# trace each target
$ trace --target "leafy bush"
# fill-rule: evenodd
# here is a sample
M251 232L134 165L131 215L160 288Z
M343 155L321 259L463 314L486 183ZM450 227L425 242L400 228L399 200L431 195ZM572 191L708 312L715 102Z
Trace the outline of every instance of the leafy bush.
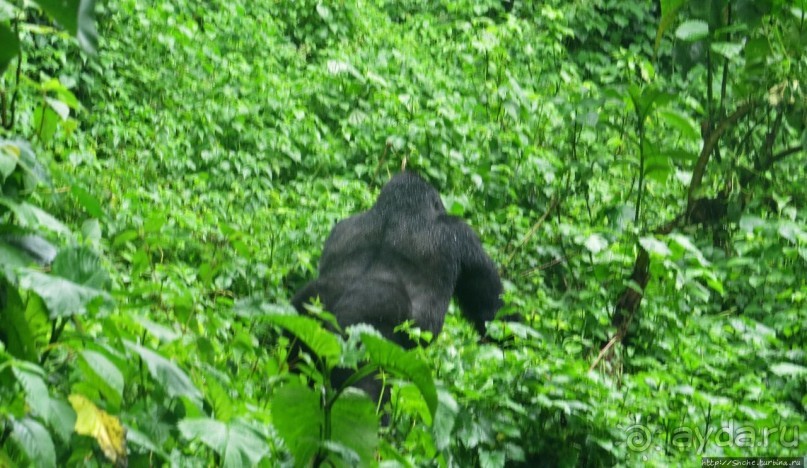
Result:
M692 465L702 456L803 456L807 407L805 201L807 114L804 4L780 2L517 2L509 13L499 1L251 2L44 2L0 4L0 465L154 464L284 466L316 461L340 465L535 466ZM314 274L322 243L335 221L371 206L379 187L405 162L439 187L449 210L474 225L507 279L504 312L523 315L522 324L492 323L489 334L505 345L482 344L469 325L450 313L443 333L427 348L404 353L361 328L344 337L330 334L319 321L285 314L288 295ZM375 404L350 389L331 389L325 376L336 366L361 374L380 368L393 389L387 426L379 427ZM288 356L295 335L315 350L301 373L290 373Z

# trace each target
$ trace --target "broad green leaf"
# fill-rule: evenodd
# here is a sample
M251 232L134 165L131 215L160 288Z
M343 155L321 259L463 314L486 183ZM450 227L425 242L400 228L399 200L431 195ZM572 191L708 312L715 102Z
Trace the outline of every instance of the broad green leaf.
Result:
M22 140L8 140L0 139L0 154L5 154L15 159L17 167L22 169L36 182L47 182L49 178L47 169L37 158L29 142Z
M26 307L18 291L7 282L0 277L0 290L5 291L5 302L0 323L0 329L3 333L6 348L11 355L20 359L33 362L38 360L38 350L34 331L26 316Z
M157 323L139 315L133 317L133 320L138 323L154 337L164 343L170 343L181 337L181 334L173 329Z
M41 416L47 414L50 397L43 377L43 373L42 369L35 365L29 363L19 362L11 368L17 381L23 389L26 401L36 415Z
M480 468L490 468L501 467L505 466L506 456L505 452L502 450L495 450L479 449L479 464Z
M3 260L4 253L8 255L5 266L7 268L16 268L24 266L29 266L34 262L46 265L52 263L57 254L57 249L49 242L40 236L32 234L16 235L10 234L0 238L0 260ZM4 262L0 261L0 265Z
M295 335L318 356L333 364L337 362L341 353L341 349L338 338L334 334L323 328L320 322L312 318L298 315L272 314L264 315L272 322L282 327Z
M439 450L447 450L453 439L453 429L460 410L459 406L454 398L448 391L440 390L438 394L439 403L434 418L432 426L432 435L436 445Z
M53 274L71 281L82 286L95 289L106 289L109 285L110 279L106 270L97 254L87 247L82 246L62 249L58 254L54 260L52 268Z
M364 393L350 387L344 391L334 403L331 413L332 428L331 439L354 452L358 455L361 466L368 466L372 464L375 451L378 445L378 432L379 422L374 402L369 399Z
M156 352L124 339L124 344L126 348L136 353L142 359L149 371L153 379L165 389L169 396L174 397L185 396L196 402L202 398L202 394L196 387L186 373L182 370L174 363L168 360Z
M82 187L74 184L71 188L71 192L76 198L81 205L87 212L91 216L98 219L104 219L107 217L99 200L88 191Z
M128 443L127 445L135 445L143 448L150 452L157 454L165 460L168 459L168 455L146 434L137 430L137 429L131 427L127 427L126 432L126 439Z
M585 241L584 245L591 253L596 254L608 247L608 241L600 234L595 233L588 236Z
M20 50L20 43L17 34L12 30L8 24L0 24L0 44L4 44L0 49L0 76L4 73L8 66Z
M797 364L786 362L779 362L781 363L771 364L770 369L775 375L782 376L799 377L807 374L807 367L802 366Z
M687 42L694 42L705 38L709 33L709 26L706 22L699 20L688 20L681 24L677 29L675 33L676 37Z
M740 57L742 53L744 45L741 43L719 42L715 42L710 45L712 50L717 53L730 60L734 60Z
M72 35L76 37L81 47L88 53L94 53L96 49L98 41L94 15L95 0L35 0L48 15L56 21Z
M430 412L433 418L437 407L437 395L430 369L414 352L405 350L396 344L379 337L368 334L362 334L361 338L367 352L368 360L385 370L411 381L417 386L428 406Z
M16 277L15 270L19 268L30 266L34 263L34 259L29 256L15 245L11 245L0 239L0 279L5 278L12 284L16 284Z
M710 265L710 263L697 246L693 243L689 237L679 234L672 233L667 237L676 245L681 247L684 251L688 252L697 260L700 265L705 267Z
M763 219L756 216L750 215L743 215L740 220L739 226L742 231L746 233L753 233L757 228L769 226L769 222Z
M320 442L320 435L324 422L320 394L296 380L293 380L277 390L271 400L272 423L278 433L282 437L294 458L296 466L308 466L318 450Z
M667 108L659 110L658 113L659 118L668 125L679 131L684 137L690 140L698 140L700 137L700 133L696 125L688 115L676 110Z
M47 430L42 424L35 420L30 418L25 418L20 420L11 419L11 438L34 466L41 467L56 467L56 461L55 448L51 437Z
M56 99L47 97L44 99L51 109L59 116L62 121L68 120L70 113L70 109L68 105Z
M119 233L115 236L113 243L113 247L118 247L122 244L129 242L138 238L139 236L138 232L132 229L130 230L126 230Z
M46 143L51 141L58 127L59 119L58 115L47 103L43 103L34 109L34 127L37 137L42 141Z
M233 312L240 317L247 318L252 318L267 315L297 315L296 311L290 306L271 303L259 296L248 296L237 301L233 308Z
M76 413L68 403L63 399L51 397L49 403L47 413L41 416L63 443L68 443L73 433L76 420Z
M0 206L5 206L13 212L19 227L33 230L46 229L55 233L66 235L70 233L69 229L51 215L44 211L26 202L19 203L8 197L0 196Z
M198 439L221 456L222 466L237 468L247 466L257 466L263 457L269 454L269 447L262 437L248 426L238 421L234 421L229 424L209 418L196 418L181 420L177 425L184 438L190 439Z
M42 298L52 318L86 314L88 304L98 297L108 301L109 296L105 291L83 286L59 277L45 274L38 271L26 268L19 271L19 284L21 288L33 291Z
M657 30L654 49L658 49L662 37L666 31L675 21L678 12L683 5L686 4L687 0L661 0L661 18Z
M666 257L672 254L667 244L658 240L653 237L643 237L639 239L640 245L649 252L661 257Z
M12 174L17 166L19 158L19 156L12 151L8 150L12 147L6 146L2 146L0 149L0 183L4 182L6 178Z
M94 438L106 457L113 463L125 465L126 455L126 441L125 430L118 418L97 407L94 403L82 395L71 394L68 399L76 413L75 429L76 433Z
M101 393L116 407L120 405L122 399L124 386L124 378L122 374L115 364L102 354L91 350L83 350L80 355L86 365L86 369L99 379L101 386Z

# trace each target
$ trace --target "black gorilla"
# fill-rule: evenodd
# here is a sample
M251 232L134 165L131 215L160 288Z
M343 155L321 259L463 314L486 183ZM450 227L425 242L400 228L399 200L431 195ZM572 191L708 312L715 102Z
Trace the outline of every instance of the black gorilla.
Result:
M362 322L372 325L385 337L407 348L415 345L405 333L394 332L394 328L407 320L412 320L417 327L430 331L436 336L441 331L451 296L456 297L463 313L473 324L480 334L484 335L486 322L492 320L501 304L502 285L494 263L484 251L478 238L469 226L459 218L447 215L438 192L428 183L412 172L402 172L386 183L372 209L343 220L335 226L325 244L319 267L319 277L306 285L291 300L298 312L303 313L305 303L318 296L326 310L334 314L341 328ZM379 389L367 381L359 385L373 396L378 396ZM336 371L332 378L337 386L348 374L340 378Z

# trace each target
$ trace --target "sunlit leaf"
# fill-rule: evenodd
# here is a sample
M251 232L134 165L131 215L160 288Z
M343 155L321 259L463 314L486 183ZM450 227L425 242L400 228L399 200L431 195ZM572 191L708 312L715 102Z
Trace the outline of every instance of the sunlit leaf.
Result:
M320 395L312 389L295 380L279 388L270 401L272 418L272 424L283 439L294 457L297 466L307 466L319 449L320 431L324 424L324 419Z
M706 22L698 20L689 20L682 23L676 30L675 35L680 39L691 42L705 38L709 33L709 26Z
M120 404L123 395L124 379L122 374L115 364L102 354L98 352L90 350L82 350L81 356L90 371L97 377L102 385L103 394L116 406Z
M106 215L100 201L83 187L74 184L71 188L71 192L88 213L92 216L99 219L105 219Z
M97 46L97 33L94 16L94 12L95 0L36 0L45 12L49 15L71 34L77 38L79 43L84 50L89 53L94 53Z
M362 334L361 339L366 348L368 360L385 370L411 381L417 386L428 406L430 412L433 418L437 407L437 394L429 367L413 352L405 350L399 346L382 338L368 334Z
M236 420L229 424L208 418L197 418L193 419L184 419L178 423L178 427L184 437L188 439L198 439L221 456L222 466L236 468L246 466L257 466L261 459L269 453L269 447L262 437L248 426Z
M174 363L165 358L156 352L129 341L123 341L126 348L134 352L143 360L151 375L166 391L171 397L185 396L193 400L201 400L202 394L183 370L182 370Z
M772 365L770 367L771 372L779 376L786 376L799 377L803 375L807 375L807 367L792 363L786 362L780 362Z
M88 305L97 298L109 300L108 294L101 290L81 285L60 277L46 274L32 269L21 269L19 273L19 284L21 288L33 291L41 297L47 306L51 318L85 314Z
M11 419L11 438L34 465L41 467L56 467L56 453L52 438L44 426L35 420L29 418L25 418L20 420Z
M337 337L323 327L320 322L312 318L303 316L280 314L268 314L266 316L271 322L281 326L296 336L318 356L323 358L330 362L335 363L342 352Z
M12 31L8 24L0 24L0 43L5 44L0 50L0 75L2 75L14 57L19 53L20 43L16 33Z

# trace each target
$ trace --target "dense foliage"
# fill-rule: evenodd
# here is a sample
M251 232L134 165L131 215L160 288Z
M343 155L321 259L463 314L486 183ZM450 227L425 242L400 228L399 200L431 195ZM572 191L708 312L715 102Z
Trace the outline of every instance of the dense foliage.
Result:
M692 465L703 456L803 456L807 447L807 108L807 4L806 0L613 2L422 0L105 2L0 0L0 465L261 466L289 465L534 466ZM430 346L405 352L362 326L341 337L327 331L328 312L294 316L287 300L315 271L323 241L336 221L372 205L379 188L404 162L437 185L450 211L475 227L506 281L505 312L524 316L522 323L493 322L484 341L454 313L439 337L419 335ZM357 378L381 368L393 390L389 425L380 426L375 403L354 390L332 388L322 376L336 365L355 368ZM299 338L313 351L298 373L289 373L289 343Z

